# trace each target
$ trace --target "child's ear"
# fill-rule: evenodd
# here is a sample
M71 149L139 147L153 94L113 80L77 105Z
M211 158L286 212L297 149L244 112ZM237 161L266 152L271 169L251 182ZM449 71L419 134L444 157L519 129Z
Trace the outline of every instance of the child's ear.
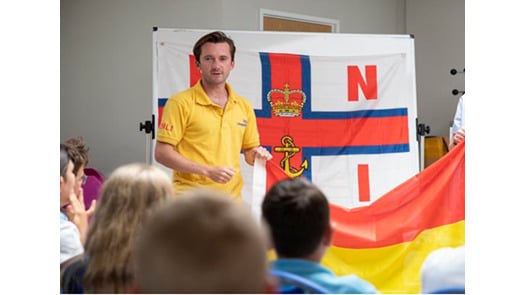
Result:
M332 244L332 240L334 231L334 229L331 223L329 223L329 224L326 228L323 237L323 243L328 246L329 246Z
M274 246L273 240L271 234L271 230L269 226L265 220L263 219L265 218L261 218L261 228L263 233L263 237L265 241L266 246L266 250L270 251L271 250L275 247Z

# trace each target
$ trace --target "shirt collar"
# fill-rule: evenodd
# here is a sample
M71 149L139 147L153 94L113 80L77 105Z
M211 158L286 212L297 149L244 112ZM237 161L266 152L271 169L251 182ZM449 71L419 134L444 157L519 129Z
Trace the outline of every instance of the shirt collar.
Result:
M196 102L202 105L212 105L213 103L204 90L201 84L201 79L199 79L199 81L193 86L195 90L200 93L198 94L196 98ZM237 103L237 96L234 92L233 89L229 83L225 83L226 88L228 92L228 101L230 102Z

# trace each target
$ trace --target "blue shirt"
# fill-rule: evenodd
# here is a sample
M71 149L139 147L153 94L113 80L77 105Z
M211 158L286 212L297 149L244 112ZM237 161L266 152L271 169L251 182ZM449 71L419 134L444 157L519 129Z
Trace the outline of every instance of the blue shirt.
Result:
M355 275L338 276L330 270L318 263L301 259L277 259L271 263L270 269L272 269L284 271L295 274L308 279L318 284L333 293L344 294L373 294L378 293L374 285L362 279Z

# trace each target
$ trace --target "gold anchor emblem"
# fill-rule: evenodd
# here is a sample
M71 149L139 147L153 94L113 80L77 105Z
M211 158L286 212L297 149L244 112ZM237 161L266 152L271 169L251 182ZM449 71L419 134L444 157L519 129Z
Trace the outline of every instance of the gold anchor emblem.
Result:
M298 170L296 167L291 167L290 162L290 158L292 158L295 154L301 150L300 148L295 146L293 139L289 136L282 136L281 142L284 146L274 147L274 151L283 153L285 154L283 158L280 162L280 165L286 173L288 175L293 178L301 175L304 171L304 170L308 168L308 161L304 160L300 167L302 168Z

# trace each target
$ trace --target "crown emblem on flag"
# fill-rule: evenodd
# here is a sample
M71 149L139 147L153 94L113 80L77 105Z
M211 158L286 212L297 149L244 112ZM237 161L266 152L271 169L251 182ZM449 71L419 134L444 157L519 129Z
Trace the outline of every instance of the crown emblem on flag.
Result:
M296 117L300 115L304 104L306 100L306 94L300 89L294 89L290 90L288 82L284 84L284 89L273 89L268 92L267 97L268 102L269 102L275 116L286 117Z

